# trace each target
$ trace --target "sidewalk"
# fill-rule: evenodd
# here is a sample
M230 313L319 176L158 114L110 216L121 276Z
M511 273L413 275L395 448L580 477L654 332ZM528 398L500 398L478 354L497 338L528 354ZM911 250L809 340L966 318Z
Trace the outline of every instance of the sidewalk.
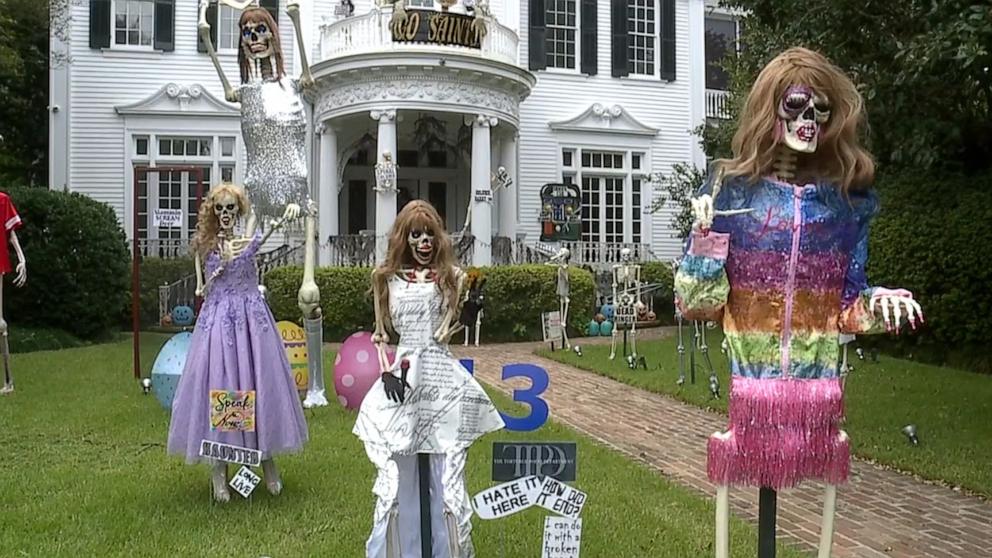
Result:
M525 387L526 381L504 383L500 378L502 366L513 363L535 363L547 369L551 383L545 395L553 418L659 471L662 475L712 498L716 491L706 478L706 437L726 426L725 417L591 373L533 355L536 343L515 343L469 347L453 344L452 349L461 358L475 358L475 375L498 390L510 395L514 387ZM992 503L945 488L923 483L910 477L854 459L850 483L839 488L833 558L930 558L969 558L992 557ZM813 551L818 543L822 502L822 485L812 483L778 495L778 536L791 538L801 548ZM757 523L757 490L731 490L731 504L734 514Z

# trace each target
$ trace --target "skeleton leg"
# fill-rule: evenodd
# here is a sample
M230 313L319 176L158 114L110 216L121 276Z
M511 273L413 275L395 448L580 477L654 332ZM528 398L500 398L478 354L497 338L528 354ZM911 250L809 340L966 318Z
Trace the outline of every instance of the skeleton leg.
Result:
M725 484L717 487L716 509L715 548L715 554L716 558L729 558L729 523L730 519L729 500L729 486ZM710 437L722 440L727 440L731 436L731 432L716 432Z
M230 494L227 487L227 463L220 461L215 461L212 468L212 473L211 477L213 489L213 497L216 502L227 503L230 499Z
M828 484L825 489L824 496L824 505L820 538L818 554L818 558L830 558L834 525L836 506L836 486ZM846 441L847 435L845 431L840 431L839 435L841 442Z
M635 359L637 358L636 343L636 315L635 318L631 323L630 330L630 334L631 354Z
M481 330L481 323L483 312L481 309L477 315L475 329L475 346L477 347L479 346L479 342Z
M567 336L567 321L570 298L568 297L562 297L560 302L562 333L565 349L571 349L570 342Z
M684 345L683 336L683 319L681 313L676 314L678 326L678 343L677 350L679 357L679 376L677 381L677 385L683 385L685 381L685 354L686 350Z
M616 347L617 341L618 327L614 323L611 335L611 351L609 356L609 360L614 360L616 355Z
M2 354L4 373L4 382L2 388L0 388L0 395L7 394L14 391L14 385L10 368L9 357L8 330L8 325L3 316L2 308L3 302L3 275L5 274L0 273L0 350Z
M279 495L283 487L279 473L273 459L263 460L262 463L263 473L265 478L266 486L269 492L273 495Z
M312 200L308 200L305 222L305 247L303 280L298 295L298 304L304 316L304 328L306 332L308 357L309 383L307 395L303 403L304 407L309 408L328 405L325 393L323 370L322 347L323 343L322 326L322 313L319 289L315 281L316 238L316 223L317 215L316 206Z
M466 327L464 330L464 339L463 346L468 346L469 344L469 338L470 334L469 329L471 328Z

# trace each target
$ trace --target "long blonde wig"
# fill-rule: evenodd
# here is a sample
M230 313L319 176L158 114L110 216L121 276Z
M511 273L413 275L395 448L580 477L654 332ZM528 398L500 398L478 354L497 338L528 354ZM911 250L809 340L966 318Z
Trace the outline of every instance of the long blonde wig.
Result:
M223 195L227 194L234 197L238 205L240 216L244 217L248 215L250 207L249 201L243 189L231 183L223 183L210 190L206 198L202 200L198 212L197 229L191 242L192 250L203 258L217 246L217 236L220 228L218 219L214 210L215 205Z
M845 193L852 188L861 188L870 185L874 177L874 162L872 156L860 143L859 135L866 124L863 98L852 81L835 65L822 55L809 49L795 47L782 52L766 65L759 74L748 95L732 144L733 158L716 161L727 176L745 176L751 183L772 173L776 153L781 137L777 130L779 119L777 111L784 92L791 85L807 85L819 94L826 96L832 106L829 120L821 127L817 150L811 154L801 154L798 161L802 171L835 184Z
M456 308L459 302L459 288L453 246L449 236L438 213L432 205L422 200L415 200L408 203L398 214L389 234L387 252L384 262L374 270L372 277L373 295L377 297L382 305L382 312L388 321L389 314L388 289L388 280L400 270L418 266L407 239L410 233L414 229L428 232L433 235L433 259L430 265L436 272L436 285L442 294L446 308Z

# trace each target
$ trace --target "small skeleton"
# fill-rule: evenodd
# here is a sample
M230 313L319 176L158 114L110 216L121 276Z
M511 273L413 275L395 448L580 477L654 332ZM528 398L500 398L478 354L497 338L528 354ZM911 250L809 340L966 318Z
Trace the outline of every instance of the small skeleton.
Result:
M514 182L505 168L500 166L495 174L491 175L491 187L494 196L501 189L508 189ZM469 230L471 225L472 211L474 200L469 200L465 221L461 232L463 235Z
M633 263L631 257L631 251L628 247L620 250L621 263L612 266L612 280L613 298L616 315L620 314L620 307L629 307L633 311L635 303L640 301L641 293L640 294L641 281L640 276L641 266ZM631 355L637 358L636 345L636 313L630 325L630 339ZM615 359L617 339L619 327L614 327L611 336L611 352L609 356L610 361Z
M559 305L561 329L563 338L562 341L565 347L570 348L570 342L567 336L567 323L570 300L570 282L569 273L570 251L563 247L547 263L547 265L557 265L556 282L556 292L559 298Z
M485 297L482 292L486 281L485 278L478 279L474 278L469 280L468 290L464 299L459 321L464 330L464 346L469 346L470 329L474 327L474 342L475 346L479 346L479 339L481 331L481 323L484 313L484 301Z
M6 238L4 242L9 241L14 249L18 262L14 268L16 274L13 281L15 287L23 287L27 279L26 260L17 236L15 229L20 226L21 221L7 195L0 192L0 203L5 223L4 230ZM4 382L0 391L0 395L8 394L14 391L14 384L9 362L8 325L3 316L3 271L0 271L0 349L2 353L4 372Z

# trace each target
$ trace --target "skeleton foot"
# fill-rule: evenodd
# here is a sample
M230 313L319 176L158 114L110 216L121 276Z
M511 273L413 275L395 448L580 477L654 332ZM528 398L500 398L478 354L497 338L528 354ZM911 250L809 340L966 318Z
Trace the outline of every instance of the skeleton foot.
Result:
M323 337L322 324L322 317L318 315L316 319L304 319L304 324L308 354L308 362L309 382L307 395L303 403L304 408L309 408L327 406L328 402L325 393L323 373L322 344Z
M262 467L267 489L272 495L276 496L280 494L283 487L279 473L273 460L269 459L262 462Z
M0 395L4 395L9 394L14 392L14 387L13 383L5 383L3 387L1 388L0 389Z
M225 503L230 501L230 495L227 484L227 467L226 463L215 463L212 470L212 475L213 497L214 501L221 503Z

